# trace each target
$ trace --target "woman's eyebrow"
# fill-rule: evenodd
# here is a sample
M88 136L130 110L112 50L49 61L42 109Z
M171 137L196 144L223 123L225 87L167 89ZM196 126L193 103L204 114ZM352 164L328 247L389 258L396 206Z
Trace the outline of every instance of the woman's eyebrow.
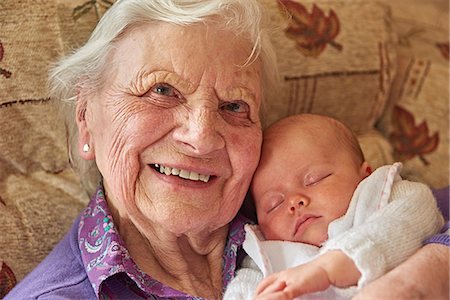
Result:
M241 100L249 101L253 105L259 108L260 105L257 100L256 94L248 88L243 86L236 86L238 87L233 87L229 88L224 91L220 91L216 93L220 99Z
M149 70L142 68L132 76L131 83L133 85L141 86L158 83L166 83L171 85L177 88L182 90L180 91L186 93L193 92L194 86L190 81L186 80L179 75L175 72L166 70Z

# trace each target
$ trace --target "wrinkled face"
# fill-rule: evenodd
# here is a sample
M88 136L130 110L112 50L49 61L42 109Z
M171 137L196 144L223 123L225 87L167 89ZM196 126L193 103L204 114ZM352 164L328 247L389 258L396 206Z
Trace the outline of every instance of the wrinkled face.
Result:
M272 240L283 240L301 242L319 246L327 239L328 226L330 222L345 214L354 191L359 182L365 177L361 166L357 166L350 154L334 142L333 138L326 138L333 133L318 132L317 135L305 134L293 127L281 128L270 132L264 140L261 160L252 183L252 192L257 210L258 221L261 229L266 238Z
M259 61L242 68L251 51L249 43L230 32L203 25L183 27L161 23L150 25L142 25L129 30L118 43L111 58L111 65L105 72L105 85L87 102L86 121L97 164L103 176L108 201L112 202L122 217L130 218L142 230L150 230L158 226L178 235L205 230L212 231L228 223L236 214L243 200L259 158L262 137L259 116L261 97L261 78Z

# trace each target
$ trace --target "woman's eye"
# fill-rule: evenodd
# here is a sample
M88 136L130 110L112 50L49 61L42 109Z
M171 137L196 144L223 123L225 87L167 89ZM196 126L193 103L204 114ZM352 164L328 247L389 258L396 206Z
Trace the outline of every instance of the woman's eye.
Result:
M157 84L150 90L153 92L157 94L169 97L177 97L178 95L178 93L175 88L167 84Z
M221 107L221 109L231 112L236 113L246 113L246 115L249 111L249 108L248 104L242 101L235 101L237 102L232 102L224 103Z
M146 94L147 95L155 97L159 96L170 97L181 98L181 95L179 91L175 88L169 84L165 83L158 83L153 86Z
M175 88L169 84L160 82L154 85L146 92L142 95L140 97L144 100L151 104L155 105L162 108L169 108L178 105L180 101L184 101L183 95Z

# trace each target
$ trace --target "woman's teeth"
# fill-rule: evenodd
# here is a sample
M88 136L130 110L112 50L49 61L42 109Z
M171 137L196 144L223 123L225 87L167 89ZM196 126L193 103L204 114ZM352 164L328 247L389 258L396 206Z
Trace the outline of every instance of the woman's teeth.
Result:
M184 179L188 179L190 180L197 181L199 180L205 182L205 183L209 181L210 177L210 175L205 175L180 169L175 168L167 167L157 164L154 165L154 166L161 174L178 176Z

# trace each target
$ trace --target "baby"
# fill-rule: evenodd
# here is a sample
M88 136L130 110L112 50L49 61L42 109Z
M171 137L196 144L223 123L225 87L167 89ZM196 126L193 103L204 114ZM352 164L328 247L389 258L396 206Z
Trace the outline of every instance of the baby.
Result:
M319 115L303 114L289 117L275 123L265 131L260 163L255 173L251 187L259 225L246 225L246 237L244 248L248 256L224 295L224 299L291 299L308 293L300 299L349 299L364 285L382 275L399 264L421 247L423 240L439 231L444 222L431 191L426 185L402 180L399 175L401 163L381 167L373 172L366 161L354 135L346 126L334 119Z

